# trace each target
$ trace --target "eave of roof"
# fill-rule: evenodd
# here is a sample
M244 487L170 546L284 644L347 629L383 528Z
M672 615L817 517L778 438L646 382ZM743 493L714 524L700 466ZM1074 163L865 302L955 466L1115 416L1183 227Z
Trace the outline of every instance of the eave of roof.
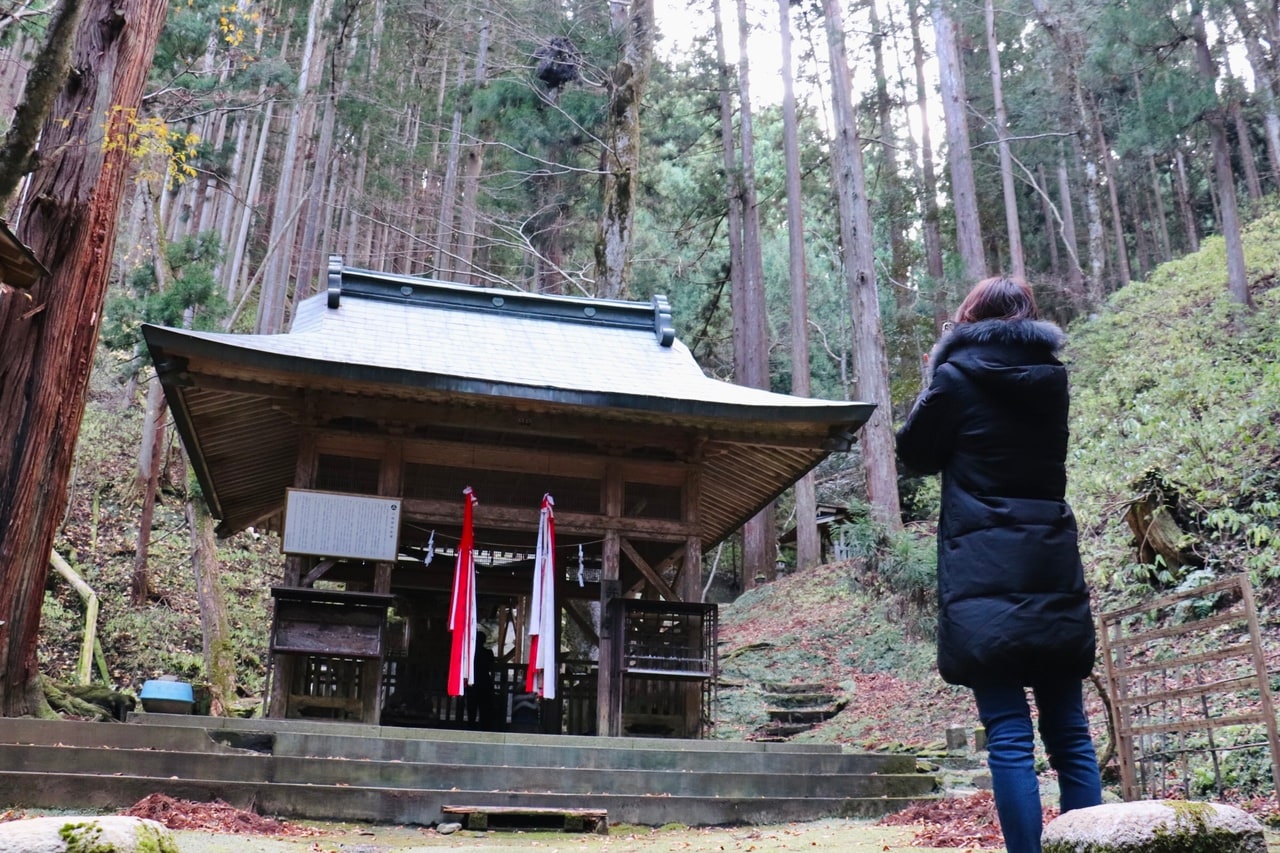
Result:
M664 299L641 303L549 296L454 285L331 265L328 292L302 302L290 333L274 335L225 334L146 326L143 331L206 496L224 534L252 523L272 506L271 493L292 482L292 433L279 396L314 389L352 399L455 400L461 406L521 408L535 406L605 423L636 422L693 430L711 440L760 445L733 452L708 473L703 501L712 536L720 538L827 455L847 448L874 408L870 404L806 399L738 386L707 377L673 333ZM209 382L250 376L279 392L215 391ZM733 494L736 478L751 478L750 496ZM260 431L231 430L229 417ZM258 481L249 484L247 468L255 468Z
M4 283L15 287L30 288L41 276L48 275L49 271L35 255L33 251L19 240L5 221L0 220L0 269L4 270L0 278Z

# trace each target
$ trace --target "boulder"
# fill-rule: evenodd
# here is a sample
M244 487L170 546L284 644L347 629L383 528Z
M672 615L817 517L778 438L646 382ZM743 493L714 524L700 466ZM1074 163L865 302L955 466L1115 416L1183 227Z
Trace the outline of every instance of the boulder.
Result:
M177 844L169 830L159 822L135 817L117 816L72 815L30 818L0 823L0 853L180 853Z
M1053 820L1045 829L1042 839L1043 853L1268 853L1262 825L1246 812L1234 807L1215 803L1160 800L1107 804L1070 811Z

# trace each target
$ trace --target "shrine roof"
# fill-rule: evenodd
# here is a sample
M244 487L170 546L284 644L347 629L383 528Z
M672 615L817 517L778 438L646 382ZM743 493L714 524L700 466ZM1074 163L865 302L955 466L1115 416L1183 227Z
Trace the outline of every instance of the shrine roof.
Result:
M874 407L866 403L814 400L745 387L707 376L675 333L665 298L641 302L547 295L469 286L346 267L332 257L324 291L301 302L288 334L235 334L146 326L143 331L204 491L224 533L246 526L278 504L293 478L298 425L316 405L316 395L399 401L401 418L413 417L413 400L440 406L515 412L532 407L559 414L570 432L577 423L632 424L631 429L681 429L707 440L730 439L738 446L776 447L785 462L747 476L758 480L706 533L721 538L739 514L758 509L833 450L846 450ZM273 474L235 487L246 475L231 468L267 464L253 455L274 442ZM746 457L734 464L758 465ZM734 488L726 471L726 489Z

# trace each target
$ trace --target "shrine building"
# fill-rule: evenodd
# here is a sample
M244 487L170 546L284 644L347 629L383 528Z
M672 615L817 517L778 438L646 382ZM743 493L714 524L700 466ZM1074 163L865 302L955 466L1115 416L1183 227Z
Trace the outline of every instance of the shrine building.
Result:
M639 302L568 297L467 286L347 267L333 255L324 291L300 303L289 333L266 335L204 332L147 325L143 331L178 429L221 537L254 527L282 533L283 582L274 587L268 715L430 727L464 727L573 734L699 736L709 720L716 673L717 606L702 603L703 557L830 453L848 451L873 405L801 398L734 385L706 376L678 338L665 297ZM492 688L479 711L447 689L460 544L472 558L474 623L492 657ZM528 690L529 636L543 496L553 500L554 546L548 550L553 623L538 639L555 648L545 690ZM476 501L465 514L466 488Z

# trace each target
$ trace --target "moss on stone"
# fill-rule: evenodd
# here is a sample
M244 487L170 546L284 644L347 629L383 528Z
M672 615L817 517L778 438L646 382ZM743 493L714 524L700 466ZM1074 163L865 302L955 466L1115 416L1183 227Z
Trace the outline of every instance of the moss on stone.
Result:
M1212 805L1206 802L1166 801L1162 804L1172 811L1172 818L1153 825L1151 838L1119 842L1087 842L1060 840L1046 841L1043 846L1043 853L1243 853L1252 849L1246 842L1248 837L1233 830L1210 826L1216 812Z
M138 827L136 835L136 842L131 851L122 851L116 844L102 841L102 827L94 821L64 824L57 832L66 845L66 853L180 853L175 841L165 833L145 824Z

